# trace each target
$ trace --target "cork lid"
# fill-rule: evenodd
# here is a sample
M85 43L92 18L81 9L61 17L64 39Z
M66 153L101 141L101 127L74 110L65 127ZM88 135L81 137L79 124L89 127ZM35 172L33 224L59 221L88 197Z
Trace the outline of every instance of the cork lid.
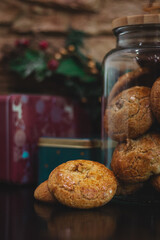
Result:
M160 23L160 13L156 13L158 14L149 14L137 15L122 17L118 18L114 20L113 19L112 26L113 29L119 27L131 25L148 24L156 24Z

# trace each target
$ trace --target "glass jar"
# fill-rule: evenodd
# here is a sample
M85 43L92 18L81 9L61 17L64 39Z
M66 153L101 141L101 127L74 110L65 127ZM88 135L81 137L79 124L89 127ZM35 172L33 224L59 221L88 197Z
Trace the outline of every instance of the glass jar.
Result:
M104 82L102 102L102 136L103 156L105 165L113 171L118 181L118 186L116 198L127 201L149 203L159 201L160 183L160 14L149 14L148 15L134 16L120 18L113 21L113 31L117 41L117 47L109 52L104 59Z

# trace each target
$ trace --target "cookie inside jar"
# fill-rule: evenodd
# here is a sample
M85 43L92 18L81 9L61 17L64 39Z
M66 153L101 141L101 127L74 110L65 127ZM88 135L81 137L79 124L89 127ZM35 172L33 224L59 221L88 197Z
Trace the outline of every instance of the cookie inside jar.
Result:
M144 15L132 16L116 19L113 23L113 31L117 39L117 47L108 53L104 59L104 86L102 108L102 138L103 156L104 164L114 172L118 182L117 198L125 201L141 203L155 203L159 202L160 192L159 180L160 172L160 85L160 21L160 14Z

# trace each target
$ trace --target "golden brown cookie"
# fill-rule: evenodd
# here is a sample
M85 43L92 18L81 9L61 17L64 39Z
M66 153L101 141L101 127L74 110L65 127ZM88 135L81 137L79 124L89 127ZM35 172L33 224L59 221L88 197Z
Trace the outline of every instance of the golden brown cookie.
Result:
M77 208L81 208L83 209L88 208L92 208L101 206L105 204L111 200L115 194L117 187L117 182L115 177L113 173L107 168L102 164L97 162L86 160L73 160L62 164L55 168L51 173L48 180L48 186L51 193L57 198L59 202L70 207Z
M152 177L151 182L152 186L159 192L160 192L160 175L156 175Z
M158 78L153 85L151 91L150 102L151 100L151 108L158 122L160 123L160 78Z
M152 82L147 79L151 77L150 76L149 69L145 68L142 68L140 67L130 72L128 72L119 77L118 80L113 87L109 95L108 99L108 103L110 103L111 100L123 90L131 87L132 86L138 85L142 83L143 81L146 85L143 86L149 85L147 83L147 82ZM145 78L145 82L144 80Z
M160 173L160 135L156 134L147 134L138 139L134 140L129 139L128 138L126 143L122 143L118 145L115 149L113 153L111 164L111 167L116 177L122 181L129 183L143 182L150 178L152 175Z
M48 180L46 180L37 187L34 192L34 197L36 200L48 203L52 203L57 202L57 201L54 196L53 197L49 191L48 186Z
M114 140L121 142L128 138L134 139L140 136L149 130L154 120L150 105L150 88L146 87L139 87L137 86L123 91L112 100L105 112L104 121L104 127L108 136Z

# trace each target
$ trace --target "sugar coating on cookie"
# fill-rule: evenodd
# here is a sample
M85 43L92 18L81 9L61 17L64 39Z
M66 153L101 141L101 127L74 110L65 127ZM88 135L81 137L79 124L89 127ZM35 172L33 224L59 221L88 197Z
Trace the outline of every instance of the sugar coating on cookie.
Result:
M49 191L48 186L48 180L47 180L43 182L35 189L34 193L34 197L36 200L48 203L52 203L57 201L56 200L54 196L53 197Z
M158 122L160 123L160 78L158 78L153 85L151 91L151 98L150 96L151 104L151 108Z
M106 109L104 119L104 127L106 132L110 138L119 142L123 141L128 138L134 139L140 136L149 130L154 120L150 105L150 88L146 87L141 87L137 86L123 91L113 99Z
M111 167L116 177L122 181L129 183L143 182L149 179L152 175L160 173L160 135L158 134L148 134L144 135L140 138L135 140L127 139L126 143L124 143L118 144L113 153L111 164Z
M59 202L70 207L76 208L80 208L84 209L97 207L101 206L105 204L111 200L115 194L117 187L117 182L115 177L111 170L110 170L100 163L88 160L74 160L66 162L60 165L52 171L48 179L48 186L51 193L57 198Z

